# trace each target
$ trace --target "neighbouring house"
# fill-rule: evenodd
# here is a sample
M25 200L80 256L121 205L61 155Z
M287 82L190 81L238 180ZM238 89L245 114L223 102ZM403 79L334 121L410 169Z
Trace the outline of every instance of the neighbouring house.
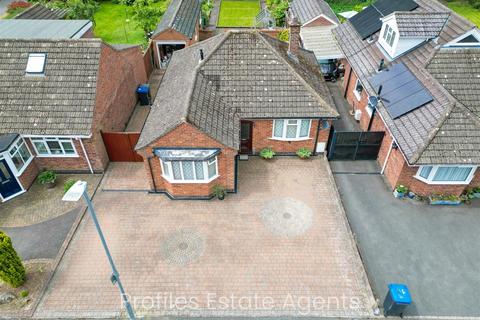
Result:
M378 157L378 161L387 180L392 188L400 184L408 186L413 192L424 196L434 194L461 194L466 188L480 186L480 174L476 167L480 164L480 34L474 25L435 0L378 0L333 31L345 55L345 65L344 94L356 113L363 130L382 131L386 132Z
M299 48L299 32L292 31L289 44L255 31L228 31L174 53L161 84L157 98L148 117L137 145L137 150L143 157L152 192L165 193L173 198L209 198L214 185L220 185L230 192L236 192L238 159L258 154L263 148L271 148L278 154L294 154L299 148L307 148L314 153L323 152L327 141L331 120L338 117L329 93L312 52Z
M39 3L36 3L29 8L15 16L14 19L27 19L34 20L32 19L47 20L59 20L64 19L68 12L68 9L54 8L49 8Z
M46 20L24 19L7 19L5 20L0 20L0 39L68 39L91 38L93 37L93 25L91 21L87 20Z
M300 35L304 49L313 51L318 61L321 66L328 66L337 61L337 59L343 58L343 54L338 45L336 40L332 34L332 30L337 27L340 23L337 17L328 4L323 0L293 0L290 4L290 14L299 20L301 27Z
M135 90L137 85L146 81L146 75L140 46L133 46L117 49L104 43L99 39L74 39L52 40L30 39L0 39L0 201L6 201L24 192L31 186L39 171L46 169L62 172L102 172L108 164L109 160L99 131L116 131L123 130L137 101Z
M151 37L151 45L153 48L153 56L155 64L157 68L166 68L171 57L174 51L182 49L191 45L199 41L199 36L201 13L201 0L172 0L162 18L156 29Z

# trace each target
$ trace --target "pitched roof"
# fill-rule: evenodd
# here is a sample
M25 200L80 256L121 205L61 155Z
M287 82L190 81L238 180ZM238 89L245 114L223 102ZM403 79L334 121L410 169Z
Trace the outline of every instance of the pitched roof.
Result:
M166 30L171 28L183 34L192 40L192 38L195 32L195 28L200 16L201 6L200 0L172 0L169 6L163 16L154 33L156 35Z
M155 101L136 147L141 149L185 121L190 123L225 145L237 149L239 144L239 117L247 119L264 118L319 118L323 117L332 118L339 114L331 107L333 103L319 70L313 53L302 50L295 61L287 55L288 44L255 31L229 31L174 53L163 79ZM199 48L204 51L205 59L199 63Z
M37 3L32 6L26 10L17 15L14 19L47 19L51 20L56 19L64 19L69 9L48 8L40 3Z
M87 31L92 27L92 23L88 20L53 20L7 19L5 20L0 20L0 39L78 39Z
M331 31L337 26L331 25L333 26L318 26L305 28L301 28L300 33L303 45L307 49L313 51L317 59L317 60L328 59L335 59L342 58L343 54L338 45Z
M102 43L100 39L80 39L78 40L0 40L0 106L0 133L38 134L59 135L90 135L95 104L97 76ZM31 52L41 52L46 54L45 76L27 76L25 72L28 56Z
M419 37L425 39L429 39L437 37L442 30L450 15L450 12L395 12L394 15L400 36L405 37Z
M410 164L447 163L464 163L468 158L453 157L450 153L434 152L427 158L421 158L422 153L426 150L437 130L445 121L445 115L451 111L457 102L425 67L437 50L439 45L443 45L470 30L474 27L472 23L455 13L451 12L450 17L441 32L436 43L432 40L401 56L390 63L403 62L428 90L435 100L394 120L390 116L381 102L378 107L378 111L392 135ZM363 40L355 31L351 23L347 22L334 29L334 33L340 46L352 67L370 96L377 93L368 80L369 76L376 72L380 60L386 58L375 42ZM450 10L435 0L415 0L420 6L414 11L421 12L450 12ZM455 126L450 126L449 130L458 130ZM378 39L378 31L374 35L374 39ZM479 151L480 147L478 144L475 148ZM451 136L457 134L452 131ZM452 138L451 142L455 143Z
M290 5L290 10L292 10L293 15L298 18L300 23L304 24L317 17L323 14L324 15L335 22L335 23L339 24L339 20L328 4L328 3L323 0L293 0Z
M0 134L0 153L6 151L17 138L18 136L18 134L13 134L7 133L9 134Z

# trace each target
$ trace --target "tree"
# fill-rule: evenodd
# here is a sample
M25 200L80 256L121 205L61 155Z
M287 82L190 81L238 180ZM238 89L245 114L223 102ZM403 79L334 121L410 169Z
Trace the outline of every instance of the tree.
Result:
M135 0L133 4L134 16L137 25L144 31L146 38L150 32L154 31L160 18L163 13L161 9L155 6L153 0Z
M9 284L13 287L17 287L21 285L25 282L25 269L20 258L17 254L12 244L11 239L8 235L1 231L0 232L0 279Z
M285 25L285 14L289 7L289 1L287 0L266 0L266 4L272 15L275 18L277 26L281 26Z
M86 19L94 21L94 15L96 11L98 11L99 7L98 3L92 0L67 0L65 3L65 7L69 9L67 16L68 19Z

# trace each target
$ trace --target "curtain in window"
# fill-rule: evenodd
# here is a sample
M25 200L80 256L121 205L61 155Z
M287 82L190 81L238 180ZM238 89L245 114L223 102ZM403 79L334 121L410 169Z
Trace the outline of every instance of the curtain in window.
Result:
M433 179L433 181L466 181L470 173L471 173L472 167L439 167L437 170Z

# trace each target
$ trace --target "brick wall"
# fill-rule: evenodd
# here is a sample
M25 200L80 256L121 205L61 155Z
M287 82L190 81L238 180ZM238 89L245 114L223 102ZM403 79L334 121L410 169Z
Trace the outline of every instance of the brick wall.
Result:
M323 16L319 16L314 20L302 26L303 27L307 27L324 26L328 26L333 25L333 23Z
M18 178L20 183L25 190L28 190L35 180L39 172L39 170L35 162L36 161L32 161L24 171Z
M188 123L183 123L139 152L144 158L144 164L152 191L162 192L166 192L175 197L206 197L210 195L213 185L220 184L230 191L234 190L235 186L235 158L237 151L223 145L206 135ZM219 177L209 183L197 183L193 184L177 183L171 184L162 177L161 167L159 158L153 155L153 147L169 147L214 148L220 148L222 152L217 156Z

